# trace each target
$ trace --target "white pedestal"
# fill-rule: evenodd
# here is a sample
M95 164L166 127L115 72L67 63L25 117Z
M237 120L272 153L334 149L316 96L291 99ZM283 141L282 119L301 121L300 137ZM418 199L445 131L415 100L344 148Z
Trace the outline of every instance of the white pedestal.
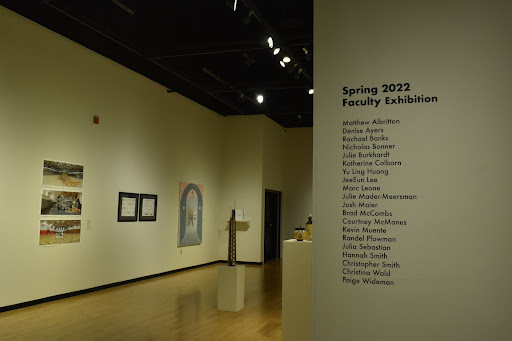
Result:
M217 309L223 311L230 311L235 312L244 308L245 280L245 265L238 265L232 266L224 265L219 267L218 276L218 286Z
M312 241L297 241L294 239L283 241L283 267L282 290L282 341L307 341L311 340L311 311L312 307L311 294L312 289L311 285L312 279Z

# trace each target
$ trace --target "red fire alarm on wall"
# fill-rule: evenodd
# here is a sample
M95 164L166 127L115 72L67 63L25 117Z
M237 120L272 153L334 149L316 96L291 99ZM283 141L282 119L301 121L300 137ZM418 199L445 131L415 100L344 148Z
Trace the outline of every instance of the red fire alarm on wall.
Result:
M95 124L99 124L99 117L100 116L94 115L93 119L93 123Z

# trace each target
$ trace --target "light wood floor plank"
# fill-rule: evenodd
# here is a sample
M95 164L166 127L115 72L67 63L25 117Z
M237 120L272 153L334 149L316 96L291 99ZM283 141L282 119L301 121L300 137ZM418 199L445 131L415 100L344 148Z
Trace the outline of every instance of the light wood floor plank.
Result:
M210 341L249 340L260 341L281 340L281 262L277 260L262 265L246 265L245 309L235 313L218 311L216 307L217 293L217 275L219 264L207 266L139 282L12 311L0 313L0 340L137 340Z

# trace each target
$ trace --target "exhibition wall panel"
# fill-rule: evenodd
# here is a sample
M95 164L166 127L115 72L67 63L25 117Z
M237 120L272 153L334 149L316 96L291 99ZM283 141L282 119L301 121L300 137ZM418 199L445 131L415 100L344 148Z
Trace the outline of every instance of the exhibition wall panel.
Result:
M507 243L512 237L508 215L509 195L512 189L509 173L512 163L508 157L512 139L508 130L512 123L509 100L512 52L512 22L509 18L512 6L508 1L432 1L428 2L394 1L337 1L317 0L315 4L315 103L314 168L315 242L313 250L313 340L387 341L434 340L497 340L509 338L512 329L507 317L512 298L509 287L512 255Z
M262 262L264 188L284 191L283 206L286 207L286 192L294 186L305 188L304 195L311 194L311 181L294 170L295 181L284 183L291 159L282 155L292 153L290 139L297 139L302 130L283 129L265 116L222 117L176 93L167 93L165 88L0 6L0 42L3 51L0 56L0 156L3 161L0 170L0 185L4 194L0 199L4 214L0 229L4 242L0 250L0 258L7 260L0 265L3 279L0 283L0 307L216 261L227 257L227 222L232 205L245 209L250 228L238 234L238 261ZM81 191L80 239L78 243L40 247L41 222L43 163L45 159L83 166L83 187ZM202 243L178 248L179 198L179 181L203 184ZM117 222L119 192L158 195L156 221ZM283 221L290 215L290 209L283 213ZM93 116L99 116L99 124L94 124Z
M234 208L245 210L245 219L249 221L247 225L238 225L244 229L237 231L237 260L248 262L261 262L262 210L261 198L262 184L263 162L262 133L265 117L261 116L230 116L225 118L224 136L223 145L224 154L222 178L223 193L220 213L224 221L219 231L219 240L218 251L219 259L227 260L228 250L228 237L227 222L230 217L230 210Z
M281 192L280 215L280 234L287 224L287 217L285 214L284 206L287 200L285 179L291 175L287 173L286 164L286 151L287 141L289 137L287 130L271 120L266 120L264 125L263 146L263 186L261 196L263 210L262 211L262 242L261 246L262 258L264 258L265 230L265 190L277 191ZM277 236L280 240L279 250L283 250L280 236Z
M0 199L3 215L0 227L3 243L0 249L2 280L0 284L0 306L4 306L218 260L218 226L223 224L219 217L222 177L222 135L224 118L175 93L168 94L165 88L107 59L5 9L0 7L0 123L1 187L4 194ZM38 246L41 206L41 186L43 159L68 162L84 166L81 238L79 243L53 246ZM177 248L179 206L178 202L179 180L204 184L204 207L201 245ZM118 192L158 194L157 218L156 222L117 222ZM93 115L99 116L99 124L93 124Z
M228 217L229 210L235 203L237 208L244 209L250 225L249 230L237 232L237 260L251 262L263 262L264 224L264 202L265 188L282 192L281 223L281 234L290 233L290 221L298 221L298 215L303 225L312 209L312 128L300 128L284 129L266 117L262 116L231 116L226 118L225 128L223 174L223 210L224 218ZM220 232L219 253L220 259L227 260L228 235L224 225Z
M312 150L313 132L313 128L297 128L293 129L287 129L287 134L285 158L286 175L285 182L285 190L283 208L283 215L285 219L281 230L282 240L294 238L293 231L295 228L300 226L304 227L307 220L308 215L313 213L312 188L312 176L313 154Z

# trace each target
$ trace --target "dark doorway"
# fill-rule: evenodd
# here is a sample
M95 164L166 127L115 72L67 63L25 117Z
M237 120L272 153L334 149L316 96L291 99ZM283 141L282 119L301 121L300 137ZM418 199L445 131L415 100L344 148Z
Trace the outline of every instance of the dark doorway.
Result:
M264 253L264 261L266 262L280 257L280 229L281 207L281 192L269 190L265 190L265 208Z

